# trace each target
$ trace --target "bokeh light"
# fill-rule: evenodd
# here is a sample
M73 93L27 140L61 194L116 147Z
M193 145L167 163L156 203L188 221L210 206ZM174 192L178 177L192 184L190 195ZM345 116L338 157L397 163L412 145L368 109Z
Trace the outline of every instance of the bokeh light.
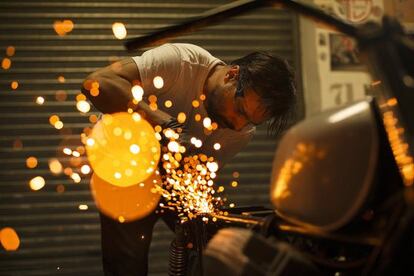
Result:
M20 240L18 235L14 229L9 227L5 227L0 230L0 242L5 250L10 251L14 251L18 249L20 245Z
M219 143L215 143L213 146L214 149L216 150L220 150L221 146Z
M12 81L10 86L11 86L12 89L15 90L17 89L19 85L17 81Z
M4 70L8 70L11 66L11 60L8 58L3 58L2 63L2 67Z
M73 30L74 26L73 22L70 20L58 20L54 22L53 27L56 33L60 36L65 36L65 35Z
M155 78L154 76L153 83L154 87L158 89L161 89L164 85L164 81L162 77L158 76L156 76Z
M36 103L40 105L43 105L45 101L45 100L42 96L38 96L36 99Z
M15 47L13 46L8 46L6 49L6 55L10 57L14 55L15 53Z
M45 179L43 177L39 176L37 176L30 180L29 185L31 189L36 191L42 189L44 187L45 183Z
M123 39L127 36L127 32L126 28L124 24L119 22L114 22L112 26L112 30L114 35L117 39Z
M132 94L135 100L139 102L140 100L141 102L144 92L143 88L139 85L134 85L131 89Z
M144 217L153 211L156 207L160 198L160 194L156 191L156 185L161 185L161 178L155 173L152 175L139 185L137 183L128 187L120 187L112 185L100 178L95 174L92 175L91 182L90 184L93 197L99 210L106 215L121 222L129 222Z
M26 165L27 167L32 169L33 168L37 167L38 163L38 162L37 158L36 158L32 156L30 158L29 156L26 160Z
M91 108L90 104L86 101L85 100L81 100L77 102L76 105L77 108L80 112L85 113L89 112L90 108Z
M57 175L63 172L63 167L59 160L55 158L51 158L50 160L49 158L48 164L49 168L52 173L53 174Z
M149 123L143 119L137 113L129 114L124 112L103 115L102 120L98 121L93 128L92 132L86 141L86 148L90 165L96 174L107 182L117 186L126 187L143 181L151 175L155 170L160 157L160 145L155 135L155 131ZM139 149L138 153L136 149Z

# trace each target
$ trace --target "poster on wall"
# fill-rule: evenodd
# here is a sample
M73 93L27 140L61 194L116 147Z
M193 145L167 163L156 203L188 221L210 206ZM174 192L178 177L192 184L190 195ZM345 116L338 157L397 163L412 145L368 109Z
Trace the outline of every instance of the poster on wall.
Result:
M358 51L357 44L355 40L349 37L342 34L336 33L330 33L329 36L330 67L331 71L364 71L365 67L361 63L358 57L359 52Z
M347 22L354 24L360 24L364 23L368 21L380 21L384 13L383 6L383 0L315 0L315 3L324 9L329 13L333 14Z

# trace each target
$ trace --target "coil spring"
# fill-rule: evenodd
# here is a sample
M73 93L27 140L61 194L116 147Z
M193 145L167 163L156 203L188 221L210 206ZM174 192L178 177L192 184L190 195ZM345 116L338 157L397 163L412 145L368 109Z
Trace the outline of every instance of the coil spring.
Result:
M172 276L184 276L186 273L186 250L185 246L177 245L176 239L171 242L170 248L169 263L169 275Z

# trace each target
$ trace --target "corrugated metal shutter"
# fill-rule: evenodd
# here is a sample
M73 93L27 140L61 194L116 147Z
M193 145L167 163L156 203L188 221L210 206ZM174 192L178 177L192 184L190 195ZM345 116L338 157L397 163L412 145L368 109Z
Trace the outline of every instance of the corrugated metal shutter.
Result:
M24 1L0 1L0 50L4 59L8 45L15 47L16 53L10 57L11 66L8 70L0 69L0 111L0 163L0 227L14 227L21 239L20 248L15 252L0 251L0 275L102 275L101 267L99 222L97 212L88 189L89 178L84 176L79 184L65 175L56 176L50 173L48 163L49 158L59 157L65 166L70 166L69 157L65 157L61 150L65 145L73 149L80 145L79 135L85 127L90 126L88 116L80 114L75 107L76 99L83 79L87 74L119 58L128 56L119 40L114 38L111 28L113 22L124 22L130 38L176 22L228 2L223 0L207 1L172 0L158 1L113 1L99 0L94 1L28 0ZM286 58L294 63L295 42L294 17L287 12L268 8L237 17L218 25L174 40L198 44L224 60L229 61L254 50L269 50ZM227 187L230 201L239 205L268 204L268 186L272 160L276 141L266 138L266 130L260 127L255 140L224 169L218 183ZM172 236L162 224L157 224L152 244L150 268L151 275L165 275L168 256L167 249ZM71 19L75 24L73 31L61 37L56 34L52 26L55 20ZM35 176L43 176L46 180L46 186L39 191L32 191L27 182ZM56 113L64 123L63 129L58 130L49 125L49 117ZM229 187L234 170L240 173L238 189ZM26 168L26 159L30 156L36 157L39 163L35 169ZM40 95L46 100L43 105L36 104L35 100ZM83 211L78 209L79 204L87 204L90 209ZM17 81L19 86L14 91L11 87L11 81ZM65 95L67 100L57 100Z

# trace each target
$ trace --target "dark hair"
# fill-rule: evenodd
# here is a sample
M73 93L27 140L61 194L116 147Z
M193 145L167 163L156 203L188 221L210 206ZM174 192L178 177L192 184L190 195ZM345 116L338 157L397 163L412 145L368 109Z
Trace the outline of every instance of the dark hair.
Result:
M268 132L276 135L283 131L293 121L296 102L296 89L293 70L286 60L273 56L265 52L254 52L234 61L230 64L240 66L239 77L239 85L242 89L251 88L262 98L265 106L271 117L268 124Z

